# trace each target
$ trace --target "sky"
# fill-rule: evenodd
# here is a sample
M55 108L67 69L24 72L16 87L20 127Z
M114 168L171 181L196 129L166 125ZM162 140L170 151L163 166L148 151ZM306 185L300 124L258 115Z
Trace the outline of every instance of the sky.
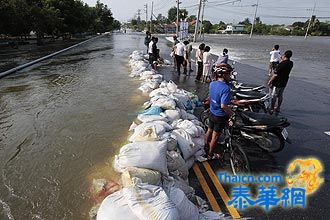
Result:
M263 23L270 24L291 24L296 21L306 21L312 14L314 6L314 2L316 2L314 13L320 21L330 21L330 0L240 0L207 0L205 4L204 15L204 20L208 20L214 24L223 21L226 23L238 23L248 17L251 22L253 19L256 8L257 8L257 17L259 17ZM145 5L146 3L148 7L148 19L150 19L152 0L101 0L100 1L108 6L112 11L114 18L122 22L126 22L136 17L137 19L138 9L140 9L141 19L146 20ZM167 13L170 8L177 5L175 0L153 0L154 10L153 14L156 16L161 14L167 17ZM188 11L189 15L197 15L199 0L180 0L181 2L179 8L184 8ZM96 0L82 0L90 6L95 6ZM256 6L258 1L258 8Z

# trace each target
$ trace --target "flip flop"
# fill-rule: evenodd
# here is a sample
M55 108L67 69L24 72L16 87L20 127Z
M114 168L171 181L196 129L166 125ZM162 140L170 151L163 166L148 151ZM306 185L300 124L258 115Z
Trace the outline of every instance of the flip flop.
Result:
M213 155L207 155L207 159L210 160L217 160L221 159L221 155L216 153L211 154Z

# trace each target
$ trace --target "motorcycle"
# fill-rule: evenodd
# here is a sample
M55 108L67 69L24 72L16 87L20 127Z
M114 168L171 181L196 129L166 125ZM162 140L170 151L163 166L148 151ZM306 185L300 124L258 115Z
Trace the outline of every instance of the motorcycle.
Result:
M253 142L260 148L265 151L274 153L283 150L286 142L291 143L288 137L288 133L286 129L290 124L285 117L278 117L263 113L259 113L246 111L240 111L236 109L235 111L237 115L236 118L232 133L233 137L239 140L242 138ZM209 109L202 112L200 118L205 127L207 127L209 122Z

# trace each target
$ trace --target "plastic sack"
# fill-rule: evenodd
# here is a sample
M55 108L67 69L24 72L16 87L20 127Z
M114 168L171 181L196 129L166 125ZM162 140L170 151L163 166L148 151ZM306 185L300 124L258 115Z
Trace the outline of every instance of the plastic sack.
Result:
M144 141L142 142L137 142L128 144L123 146L120 151L119 155L115 155L114 163L114 167L117 172L122 172L124 168L131 167L135 167L146 168L155 170L159 171L164 174L168 174L166 157L167 145L166 147L167 141Z
M128 204L123 194L122 190L119 191L110 195L104 199L99 208L97 214L97 220L108 220L112 219L119 220L137 220L138 218L132 211L128 205Z
M159 106L164 109L166 110L171 109L175 109L176 105L175 101L172 99L168 97L164 96L155 96L153 97L152 97L150 101L152 102L152 106Z
M166 116L169 120L171 122L175 121L176 120L180 119L180 110L179 112L176 108L175 110L167 110L164 112Z
M122 172L121 177L122 183L124 187L129 187L133 186L134 183L133 178L139 178L142 183L144 183L152 185L158 185L160 184L161 176L160 172L154 170L141 168L135 167L128 167Z
M168 90L172 93L176 92L177 90L177 85L171 80L170 80L167 85Z
M179 176L186 180L188 178L189 172L186 166L186 165L185 161L177 151L168 151L167 154L167 164L169 172L177 171Z
M169 120L167 118L160 115L141 115L141 114L137 116L137 119L142 122L146 122L159 121L165 121L165 122Z
M199 216L199 212L197 206L194 205L186 196L183 191L175 187L171 187L168 192L170 199L175 205L177 209L179 212L180 220L198 220Z
M182 154L184 159L186 160L192 156L197 152L199 148L195 146L195 145L192 141L191 137L189 134L189 133L182 129L177 129L172 132L172 133L176 138L178 142L178 146Z
M164 191L161 187L157 186L142 184L137 184L133 187L123 188L123 194L127 201L129 206L134 214L141 220L151 220L149 219L158 220L180 220L179 216L178 211L175 206L170 200Z
M163 111L162 110L159 106L153 106L149 107L150 108L144 110L144 111L139 114L143 115L161 115L159 114Z

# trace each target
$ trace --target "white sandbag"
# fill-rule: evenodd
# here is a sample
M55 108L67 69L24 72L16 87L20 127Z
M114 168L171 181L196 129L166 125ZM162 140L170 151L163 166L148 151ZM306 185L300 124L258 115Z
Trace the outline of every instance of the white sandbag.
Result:
M166 88L168 87L163 88L165 87L160 87L162 86L163 82L162 82L159 87L161 88L158 88L154 90L151 93L150 91L149 97L159 96L161 95L165 96L169 96L170 95L170 91Z
M175 110L166 110L164 113L171 123L172 122L176 120L180 119L180 110L179 112L176 108Z
M176 104L174 100L168 97L164 96L156 96L152 97L150 101L151 101L152 105L156 105L161 107L162 108L166 110L170 109L174 110L176 106Z
M137 117L138 120L142 122L146 122L159 121L163 121L167 122L168 120L167 118L160 115L147 115L139 114Z
M205 144L205 141L204 136L199 136L201 137L193 138L192 137L192 142L197 146L201 148L204 148Z
M139 125L137 124L133 121L129 128L129 131L132 131Z
M207 211L199 214L199 218L197 219L202 220L223 220L227 219L228 220L233 219L232 217L226 218L224 213L221 212Z
M137 220L138 218L132 211L128 205L127 201L123 195L122 190L120 190L106 197L101 204L98 210L97 215L97 220L108 220L112 219L121 220Z
M196 153L199 148L195 146L195 145L192 141L191 136L185 130L181 129L177 129L172 132L178 142L178 146L182 154L184 159L186 160Z
M199 214L198 208L187 198L183 191L178 188L174 187L171 187L169 193L168 192L170 200L174 203L176 207L179 212L180 220L198 220Z
M174 136L172 136L170 132L166 132L165 134L161 136L161 140L166 140L167 142L167 149L168 151L172 151L177 149L177 141Z
M188 120L177 120L176 123L175 127L178 128L184 129L187 132L193 137L199 137L204 134L204 130L200 127L198 127L192 122Z
M188 178L189 172L186 166L185 160L182 157L177 151L167 151L167 163L168 169L170 173L176 171L177 171L177 174L183 178L185 180Z
M193 156L189 158L186 160L186 167L189 169L187 170L191 169L192 165L193 166L195 162L195 156Z
M138 88L140 91L143 91L141 92L146 94L149 93L154 89L151 88L147 85L143 85Z
M128 187L123 189L124 196L128 202L128 204L134 214L141 220L151 220L149 219L158 220L180 220L179 216L178 211L175 206L170 200L162 188L158 186L149 185L141 184L137 184L133 187Z
M196 126L198 126L202 128L204 126L201 121L200 121L197 119L193 119L189 121L193 122Z
M167 90L167 86L168 82L164 80L165 81L162 81L159 87L162 88L166 88Z
M114 168L117 172L121 172L127 167L135 167L146 168L156 170L166 175L168 174L166 157L167 145L166 147L167 141L144 141L138 142L128 144L123 146L120 150L119 155L115 155L114 164Z
M168 90L172 93L175 93L177 90L177 85L171 80L170 80L167 85Z
M175 187L181 189L189 199L193 197L195 193L195 192L194 188L190 187L187 181L176 175L171 175L173 176L162 176L163 186L164 190L168 192L170 188L171 187Z
M134 133L127 139L131 142L146 141L154 141L159 140L159 135L165 133L165 129L163 126L159 125L146 125L146 123L142 123L142 124L136 127L136 129L134 129ZM144 126L142 127L139 126Z
M121 177L122 183L124 187L129 187L133 186L134 183L133 178L139 178L142 184L143 183L144 183L152 185L159 185L161 180L161 173L155 170L141 168L135 167L128 167L126 168L125 168L121 175Z

